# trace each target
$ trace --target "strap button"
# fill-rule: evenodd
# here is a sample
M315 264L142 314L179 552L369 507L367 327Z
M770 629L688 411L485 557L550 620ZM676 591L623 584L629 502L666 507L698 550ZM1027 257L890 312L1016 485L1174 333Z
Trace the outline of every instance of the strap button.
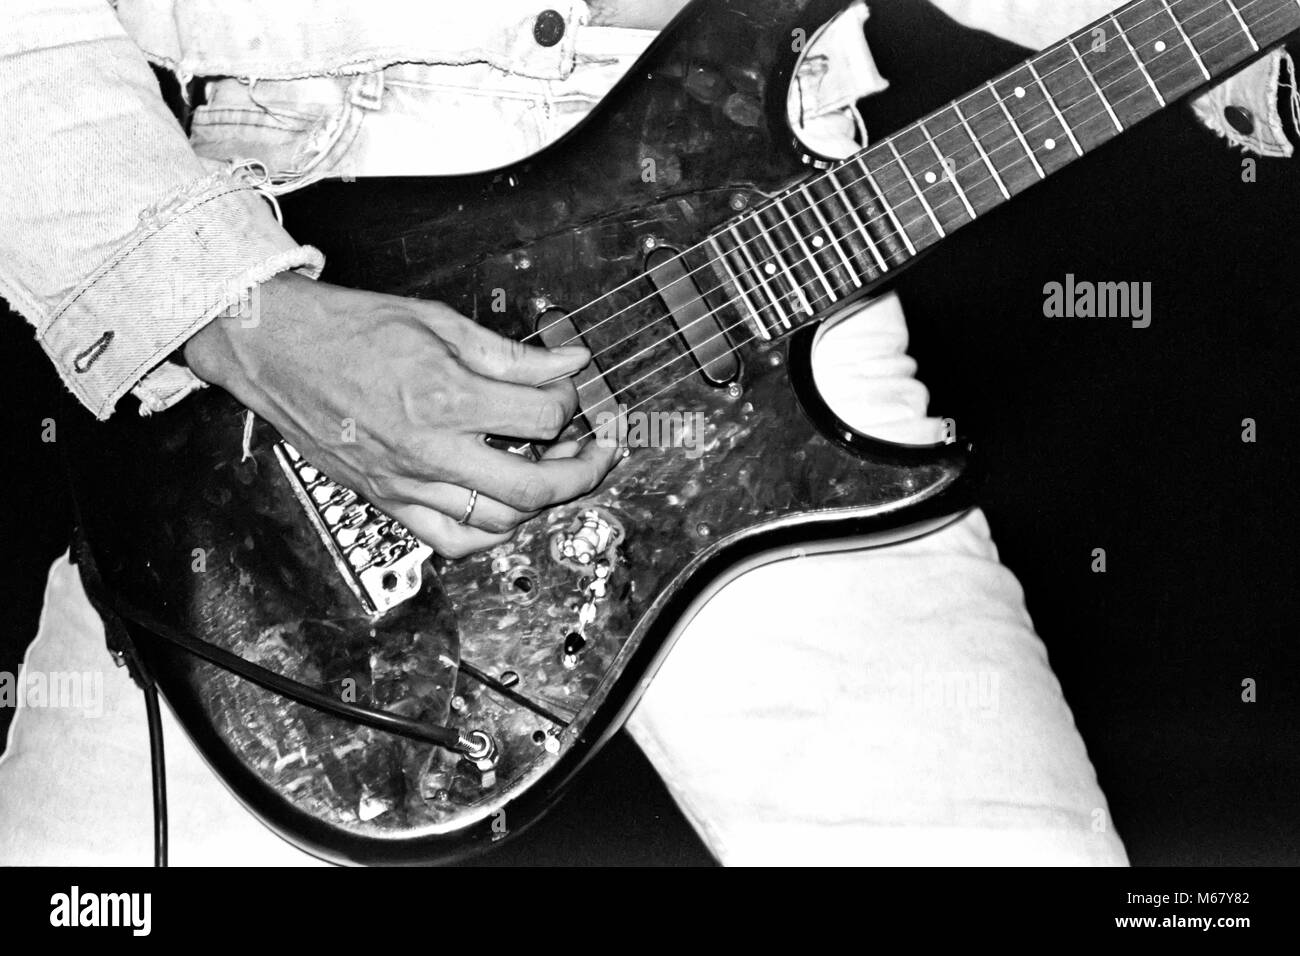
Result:
M543 47L552 47L562 39L567 25L562 15L553 9L548 9L539 14L535 20L533 32L536 42Z

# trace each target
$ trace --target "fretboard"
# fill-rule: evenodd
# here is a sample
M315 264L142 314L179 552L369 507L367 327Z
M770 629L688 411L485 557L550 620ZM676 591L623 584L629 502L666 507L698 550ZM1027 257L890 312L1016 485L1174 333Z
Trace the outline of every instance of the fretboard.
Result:
M758 334L769 337L823 315L863 289L878 283L925 249L1163 108L1236 67L1300 27L1300 0L1135 0L884 140L800 182L709 237L705 246Z

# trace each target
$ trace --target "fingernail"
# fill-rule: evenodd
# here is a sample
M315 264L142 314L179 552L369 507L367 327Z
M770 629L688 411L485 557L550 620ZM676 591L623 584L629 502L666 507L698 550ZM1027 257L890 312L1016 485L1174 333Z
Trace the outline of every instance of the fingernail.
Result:
M584 346L578 345L567 345L551 349L552 353L558 356L565 357L576 357L588 354L588 351Z

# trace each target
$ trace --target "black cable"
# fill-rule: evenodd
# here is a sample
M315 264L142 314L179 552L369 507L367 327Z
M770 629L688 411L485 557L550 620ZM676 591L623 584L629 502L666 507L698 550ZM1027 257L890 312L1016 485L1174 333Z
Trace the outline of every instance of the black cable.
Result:
M389 712L338 700L309 686L276 673L205 641L193 638L134 609L124 609L119 600L112 600L114 607L126 619L135 621L149 634L279 695L330 714L376 729L440 746L461 754L475 754L486 746L476 738L482 732L473 732L469 735L457 728L423 723Z
M155 866L167 867L167 816L164 744L157 688L151 672L120 619L132 620L147 634L290 700L359 724L442 747L474 758L496 751L495 741L480 729L465 732L457 728L421 723L389 712L337 700L309 686L275 673L203 640L195 639L106 593L86 541L78 533L73 548L88 596L105 623L107 633L119 635L120 639L109 643L130 658L132 673L144 692L149 731L153 790ZM114 620L105 612L111 609Z
M459 728L422 723L390 712L338 700L307 685L283 676L206 641L194 638L160 621L108 591L103 585L87 542L79 534L76 540L77 561L88 596L102 619L109 610L119 619L134 622L148 635L165 641L214 665L252 682L271 692L338 717L380 730L443 747L458 753L473 756L490 749L490 742L482 731L463 732ZM122 643L131 647L130 634L125 634Z
M166 867L168 856L168 829L164 743L157 688L151 672L137 651L131 647L132 663L136 669L144 695L150 742L154 828L154 859L156 867Z
M486 673L469 662L462 659L458 666L464 674L526 709L560 727L568 727L569 721L537 703L524 695L508 687L499 680Z

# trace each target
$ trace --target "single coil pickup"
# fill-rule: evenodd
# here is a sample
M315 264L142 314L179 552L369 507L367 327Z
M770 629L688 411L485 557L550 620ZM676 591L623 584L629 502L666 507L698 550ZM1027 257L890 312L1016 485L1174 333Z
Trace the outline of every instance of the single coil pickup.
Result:
M578 411L585 421L587 431L593 430L598 426L600 413L618 414L617 401L605 378L599 363L594 359L574 376L573 383L578 393ZM596 350L587 343L568 314L561 309L553 308L540 313L537 320L537 333L543 344L549 348L578 343L590 348L594 355Z
M647 255L645 264L648 278L668 311L679 333L706 380L715 385L725 385L735 380L739 372L739 362L722 326L695 281L692 272L676 250L660 246Z

